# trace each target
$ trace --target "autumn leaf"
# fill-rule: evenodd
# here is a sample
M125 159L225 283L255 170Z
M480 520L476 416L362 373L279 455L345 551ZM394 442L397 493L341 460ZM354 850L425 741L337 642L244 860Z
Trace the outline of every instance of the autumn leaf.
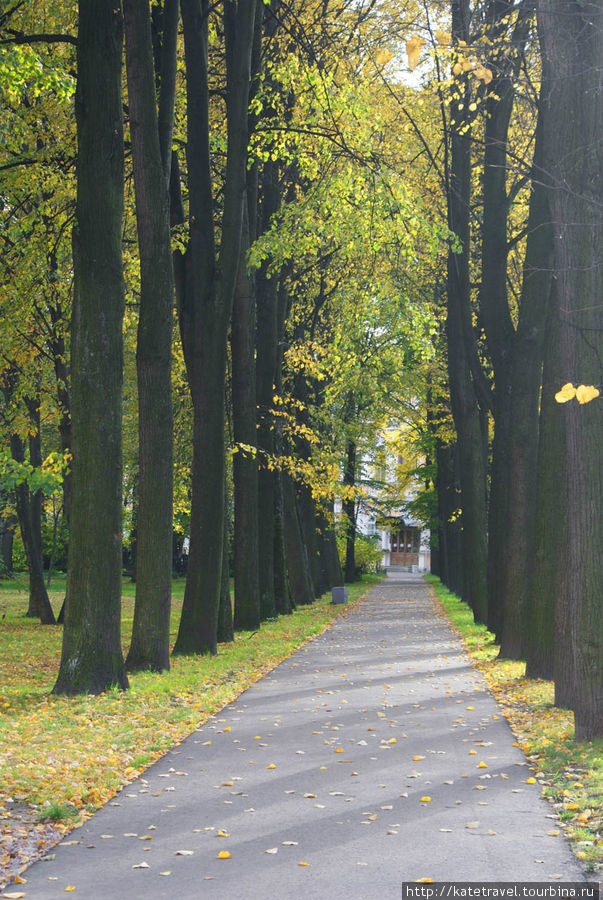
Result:
M219 852L217 858L220 859L231 859L231 853L228 851L224 850Z
M600 395L600 390L591 385L579 385L576 390L576 398L581 405L589 402Z
M557 403L563 403L567 402L572 399L576 396L576 390L572 383L566 383L555 395L555 399Z
M445 32L441 29L438 29L435 33L435 37L438 44L442 46L449 46L451 43L451 35Z
M417 66L422 48L425 44L425 40L417 36L414 36L406 42L406 49L408 60L408 65L410 70L413 71Z
M432 798L429 796L424 796L420 798L420 802L424 802L426 803L431 802Z
M420 877L422 878L415 879L415 883L435 883L434 879L430 877Z

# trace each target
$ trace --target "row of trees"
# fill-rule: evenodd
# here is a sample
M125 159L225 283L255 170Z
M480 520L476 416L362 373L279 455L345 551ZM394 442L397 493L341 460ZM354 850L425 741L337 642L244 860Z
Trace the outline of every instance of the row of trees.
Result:
M402 426L404 457L422 456L426 490L413 507L432 528L434 569L498 635L503 656L528 659L528 674L555 678L558 702L574 708L578 736L600 734L600 402L554 401L563 384L597 385L600 379L600 174L601 16L596 4L453 0L451 7L380 2L165 0L150 4L124 0L123 11L108 2L79 10L77 38L67 30L75 15L68 2L8 9L0 18L6 126L2 151L5 273L2 389L10 464L30 467L13 491L30 569L31 610L48 623L54 619L41 576L39 487L31 475L61 469L55 457L43 466L44 451L58 448L64 460L63 509L71 534L63 655L56 691L70 693L127 684L126 670L169 668L169 621L174 523L191 537L185 600L174 653L217 652L217 642L307 601L342 580L334 533L333 498L342 497L346 579L354 576L355 515L365 462L392 421ZM126 662L121 656L119 628L123 495L135 552L137 592L133 635ZM228 555L235 575L234 624L228 592ZM74 84L77 136L71 123Z

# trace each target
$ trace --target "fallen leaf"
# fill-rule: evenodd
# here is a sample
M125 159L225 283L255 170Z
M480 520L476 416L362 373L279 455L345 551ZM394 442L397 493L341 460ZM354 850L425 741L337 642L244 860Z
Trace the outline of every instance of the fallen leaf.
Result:
M217 858L220 859L230 859L231 855L229 851L224 850L219 852Z
M167 870L169 871L164 871L159 873L160 876L167 876L171 875L171 871Z
M466 823L465 827L468 829L474 829L479 827L480 825L479 821L471 821Z
M547 830L547 835L554 836L558 836L560 833L560 831L558 830L549 830L548 832Z
M426 802L424 803L431 802L432 798L429 796L424 796L420 798L420 802Z
M274 854L278 853L278 847L274 847L266 850L264 852L268 854Z
M14 883L17 884L25 884L27 883L27 879L23 878L19 875L15 875L14 878Z
M412 757L413 761L420 761L425 759L425 757L420 755L416 755Z
M303 866L305 867L309 865L308 863L304 861L301 861L297 863L299 866Z
M276 766L273 762L266 767L268 769L276 769Z
M299 842L295 841L284 841L281 843L285 846L297 846Z
M536 779L534 777L530 777L526 779L526 783L529 784L534 784L536 783Z
M415 879L415 883L435 883L434 879L430 877L420 877L422 878Z
M141 863L133 865L132 868L135 869L143 869L150 868L149 864L145 862L141 862Z
M3 893L2 896L4 898L9 898L9 900L20 900L18 899L26 897L26 893L21 891L22 892L15 892Z
M481 761L480 762L477 767L481 769L488 768L488 766L485 762Z
M179 855L184 856L193 855L195 851L189 850L179 850L175 852L175 855Z
M228 833L220 829L217 833L217 836L222 837L229 837L230 835L230 833Z

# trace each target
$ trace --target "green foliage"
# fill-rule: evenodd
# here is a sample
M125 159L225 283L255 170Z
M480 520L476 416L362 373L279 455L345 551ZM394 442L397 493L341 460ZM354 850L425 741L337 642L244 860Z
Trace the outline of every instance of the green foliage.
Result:
M64 475L68 467L68 459L57 453L50 453L40 467L35 467L28 463L23 463L15 461L8 452L4 451L0 453L0 487L4 490L13 490L16 486L26 483L32 492L40 490L48 497L60 491Z
M373 574L380 571L383 555L380 545L378 536L368 536L357 534L355 541L355 552L356 574ZM344 533L339 533L336 539L338 552L342 569L345 567L346 548L346 539Z

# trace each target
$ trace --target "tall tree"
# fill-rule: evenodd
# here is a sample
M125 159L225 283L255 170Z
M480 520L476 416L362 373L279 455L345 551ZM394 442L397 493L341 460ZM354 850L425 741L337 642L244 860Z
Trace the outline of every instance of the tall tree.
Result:
M603 268L601 264L603 245L603 207L601 203L601 135L603 131L603 8L599 2L564 0L540 0L538 14L543 61L550 74L550 116L546 128L545 166L553 182L550 197L554 235L555 313L558 320L562 381L579 385L600 385L603 350ZM558 631L556 697L574 710L576 739L587 740L603 736L603 634L601 608L603 522L601 512L603 497L603 475L600 456L603 436L601 399L586 404L571 398L563 409L564 480L559 487L567 505L557 600L559 621L565 626Z
M448 346L448 368L451 406L458 438L458 444L462 515L462 561L464 597L472 608L477 622L485 622L487 618L487 503L486 472L483 433L477 390L481 372L474 363L475 347L473 338L470 299L470 267L471 139L469 133L469 84L466 76L460 76L458 98L451 108L454 121L450 128L450 148L447 196L448 202L448 225L460 244L460 248L451 246L448 256L447 296L448 300L447 332ZM469 43L469 26L470 10L468 0L452 0L452 33L454 41Z
M209 143L208 29L209 0L182 0L181 6L184 36L187 86L187 147L190 233L186 252L177 260L176 281L179 297L180 328L194 411L192 495L190 551L183 609L174 653L216 653L218 612L222 581L225 452L224 445L224 392L227 337L240 258L241 234L246 186L250 76L256 0L223 0L226 70L227 153L219 256L215 251L212 173Z
M128 687L121 647L122 436L121 427L124 287L122 270L123 148L121 65L123 31L121 5L110 0L99 0L94 4L80 0L78 22L76 118L78 137L76 223L73 233L75 279L72 328L73 490L66 615L60 668L54 694L99 693L114 685Z
M172 540L173 422L171 396L171 356L173 299L174 295L169 213L168 181L171 156L166 155L164 167L162 160L155 90L150 8L147 0L124 0L124 15L129 111L140 262L141 291L136 358L138 379L139 463L136 557L136 596L132 640L126 663L128 669L150 669L154 671L169 669L169 633L171 600ZM173 115L173 90L163 105L169 107L164 126L171 134L170 106Z

